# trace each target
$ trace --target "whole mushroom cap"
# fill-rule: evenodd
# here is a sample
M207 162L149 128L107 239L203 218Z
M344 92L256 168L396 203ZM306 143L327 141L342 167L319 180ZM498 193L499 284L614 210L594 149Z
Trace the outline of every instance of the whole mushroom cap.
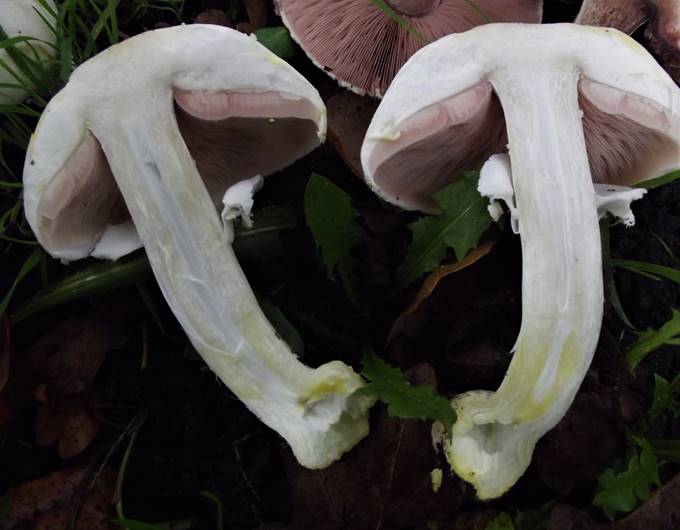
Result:
M542 15L542 0L476 0L472 2L464 0L391 0L387 3L412 29L404 28L369 0L275 0L281 17L295 40L315 64L342 85L357 93L381 97L402 65L421 47L448 34L462 32L487 22L540 22Z

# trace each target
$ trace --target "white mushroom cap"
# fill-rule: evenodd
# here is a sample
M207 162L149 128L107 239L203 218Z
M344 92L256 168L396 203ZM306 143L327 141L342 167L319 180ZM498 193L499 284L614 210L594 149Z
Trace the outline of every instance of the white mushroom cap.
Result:
M176 116L179 129L216 204L220 204L224 191L237 181L259 175L268 175L288 165L317 146L325 134L325 109L317 92L300 74L248 36L216 26L201 25L201 27L169 28L146 33L103 52L77 69L70 78L68 88L55 96L45 112L28 150L24 176L24 195L26 215L40 242L54 256L70 261L90 255L108 227L120 224L128 218L116 184L108 167L106 151L114 148L115 138L107 138L106 125L130 113L148 116L149 127L154 127L155 115L141 101L154 97L162 98L168 113ZM113 69L110 64L123 49L129 54L129 60ZM219 69L213 68L214 63L225 65ZM163 54L163 63L155 57Z
M0 0L0 27L9 38L16 37L28 37L35 39L17 45L16 49L21 51L34 60L47 58L54 54L53 47L56 43L56 33L44 22L54 20L47 10L37 0ZM7 68L3 68L1 63L5 63L7 67L20 77L23 83L30 82L23 77L5 49L0 49L0 84L16 85L20 83L16 78ZM6 87L0 87L0 104L5 105L17 103L24 99L26 91L20 88ZM53 0L45 0L49 7L56 12Z

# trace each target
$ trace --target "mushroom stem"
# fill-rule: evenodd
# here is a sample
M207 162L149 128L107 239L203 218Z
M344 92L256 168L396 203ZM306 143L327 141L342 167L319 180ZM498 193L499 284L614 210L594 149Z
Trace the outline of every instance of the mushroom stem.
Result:
M448 462L459 475L474 485L480 498L494 498L510 488L528 467L536 441L559 421L572 402L591 361L598 339L603 307L601 256L597 209L578 105L577 80L560 66L550 73L514 66L512 73L506 72L494 85L504 108L508 130L513 180L522 244L523 274L522 297L522 324L507 375L496 392L475 391L464 394L453 400L458 419L446 449Z
M420 16L425 15L431 11L440 4L441 0L387 0L387 3L400 14L408 16Z
M194 346L210 367L257 416L286 439L300 463L311 468L321 468L336 460L368 432L366 412L372 401L352 394L362 385L362 379L343 363L337 361L312 369L299 362L263 315L236 259L223 225L176 124L167 89L145 94L144 113L134 111L110 113L91 127L95 136L118 139L114 144L103 145L112 170L138 231L163 294ZM156 116L153 122L147 116Z

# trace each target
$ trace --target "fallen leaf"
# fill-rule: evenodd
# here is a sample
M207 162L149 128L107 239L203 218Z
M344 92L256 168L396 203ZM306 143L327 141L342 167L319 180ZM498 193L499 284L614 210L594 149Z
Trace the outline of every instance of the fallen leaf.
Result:
M90 413L85 410L75 411L66 417L61 435L58 443L57 452L60 458L65 459L78 455L88 447L94 438L98 431L98 422Z
M53 530L69 528L73 517L75 530L109 530L113 511L112 495L115 484L115 475L109 468L105 469L98 475L94 484L87 490L83 490L82 506L76 505L81 497L78 491L85 485L82 481L89 480L85 468L68 468L21 485L14 489L11 496L11 508L7 520L3 521L3 530L8 530L18 527L23 528L30 524L34 530Z
M326 103L328 124L328 138L339 155L354 174L358 177L363 179L363 173L360 158L360 152L364 137L373 116L378 105L379 101L371 98L357 95L347 90L343 91L329 98Z
M428 299L442 279L448 276L472 265L489 253L495 244L495 240L488 240L469 252L462 260L453 262L440 266L429 274L424 281L413 302L399 316L393 324L387 339L387 344L404 329L407 319L415 313L420 307L424 301Z
M33 520L39 513L43 513L55 508L61 504L67 503L74 493L85 475L85 469L67 468L18 486L14 489L11 499L10 520Z
M251 33L258 29L263 27L266 25L268 16L267 2L264 0L243 0L246 10L248 18L248 22L241 22L236 25L237 30L246 33Z
M206 9L197 16L194 20L194 24L209 24L222 26L226 27L233 28L233 22L229 19L224 11L219 9Z

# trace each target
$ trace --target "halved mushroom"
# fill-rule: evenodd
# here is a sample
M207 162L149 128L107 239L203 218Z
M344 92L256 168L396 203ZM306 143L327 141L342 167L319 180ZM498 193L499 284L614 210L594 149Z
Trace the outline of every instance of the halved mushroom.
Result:
M315 64L342 85L357 93L381 97L398 71L411 55L427 43L452 33L461 32L488 22L540 22L542 15L542 0L477 0L473 1L449 0L387 0L387 4L401 19L402 25L394 20L369 0L275 0L278 10L291 35Z
M517 227L521 235L523 267L523 320L508 373L496 392L472 391L453 400L459 418L447 443L447 457L455 472L474 485L480 498L498 497L516 482L528 466L536 441L562 418L573 399L592 359L599 335L603 306L598 206L611 208L631 223L628 208L597 200L593 183L629 185L680 166L680 90L641 45L616 30L567 24L545 25L494 24L444 38L419 51L399 72L374 116L362 148L362 162L368 185L386 200L407 209L437 210L429 194L451 181L462 169L474 169L486 155L505 152L506 130L510 164L495 163L489 170L493 178L479 184L490 197L507 199L510 194L501 173L510 172ZM635 199L641 194L612 189L620 198Z
M54 256L70 261L91 255L129 211L163 294L193 344L209 366L249 409L287 440L300 463L311 468L324 467L340 457L368 432L367 411L373 400L353 394L364 382L352 369L338 360L313 369L301 364L264 317L231 248L231 213L235 207L247 212L260 175L268 175L310 152L325 138L325 109L317 92L300 74L250 37L220 26L192 25L147 32L112 47L80 66L73 74L67 86L50 101L38 125L27 154L24 173L26 215L41 244ZM225 213L221 219L215 207L224 197Z
M53 0L45 0L46 7L36 0L0 0L0 27L8 38L26 37L26 39L16 43L13 47L16 51L24 54L33 61L41 62L53 56L56 43L56 32L49 27L48 23L53 20L52 13L57 13ZM6 48L2 47L0 51L0 105L7 105L17 103L25 98L27 92L23 87L30 86L31 82L12 59Z

